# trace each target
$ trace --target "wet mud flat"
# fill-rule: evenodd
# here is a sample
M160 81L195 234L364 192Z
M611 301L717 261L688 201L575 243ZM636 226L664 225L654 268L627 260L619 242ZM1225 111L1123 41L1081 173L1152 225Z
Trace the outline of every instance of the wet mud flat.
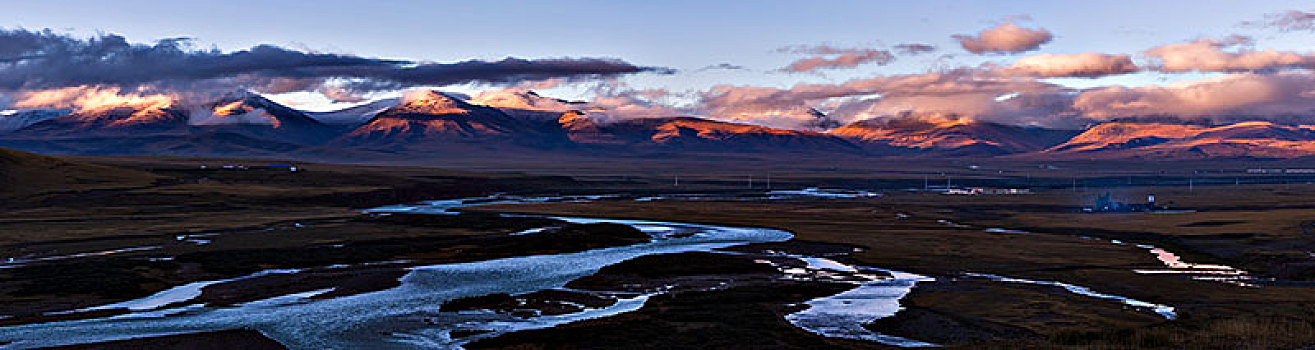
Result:
M620 311L540 330L501 332L477 328L449 330L446 334L473 347L527 346L534 347L572 347L584 340L591 347L634 347L622 337L610 338L610 334L655 338L657 346L697 346L673 334L732 347L735 342L714 336L730 336L740 343L764 347L880 347L877 343L851 341L812 333L791 322L790 317L808 309L814 302L857 289L841 273L816 274L808 269L819 263L840 270L868 264L900 269L900 262L882 262L872 258L920 251L892 251L886 246L901 238L876 233L905 225L928 232L908 239L932 250L941 246L926 244L931 234L952 236L961 241L995 241L1000 249L1021 249L1024 253L1009 258L1032 259L1050 257L1037 243L1064 248L1066 267L1035 269L1028 266L1053 264L995 260L992 265L966 264L942 266L946 261L912 261L939 268L934 281L920 282L902 301L903 310L865 325L874 332L949 346L1006 347L1010 344L1061 346L1170 347L1200 338L1217 337L1222 340L1191 343L1216 348L1259 342L1241 342L1245 334L1295 334L1290 342L1264 342L1271 345L1300 344L1310 328L1297 327L1304 321L1273 313L1265 323L1245 313L1230 324L1225 304L1215 305L1190 298L1225 297L1255 303L1244 298L1290 297L1271 288L1259 289L1134 273L1134 269L1172 264L1162 258L1157 262L1140 246L1054 235L984 230L974 227L948 227L925 213L900 216L899 212L855 205L844 214L867 214L869 229L856 231L847 223L831 233L856 233L848 239L868 246L799 241L762 243L720 249L741 254L693 253L649 255L610 265L556 288L515 293L489 293L432 304L439 312L485 313L508 319L529 319L613 309ZM1183 307L1184 320L1173 320L1148 308L1128 304L1131 299L1101 292L1125 294ZM798 209L813 224L813 215L846 208L830 202ZM969 273L976 269L1035 280ZM1190 335L1192 329L1213 329L1206 337ZM510 232L514 236L534 236L546 231ZM755 332L743 329L745 324L769 331ZM642 327L664 330L669 334L643 331ZM721 255L730 255L740 261L727 261ZM702 218L700 222L717 222L717 218ZM1243 312L1249 305L1230 306ZM358 267L366 272L377 267Z
M200 287L200 294L182 302L220 306L238 304L288 294L331 289L315 298L339 297L395 287L410 266L487 260L507 257L580 251L648 242L652 237L629 226L608 224L572 224L556 220L532 218L506 218L485 214L445 215L363 215L335 225L307 225L293 233L243 232L207 237L214 242L202 246L180 241L174 247L129 253L13 264L0 269L0 317L0 326L111 316L131 311L121 308L88 308L146 297L190 282L233 279ZM532 227L543 231L532 235L514 235ZM267 246L251 243L257 240L283 240ZM352 237L341 236L340 231L352 231ZM158 305L176 307L182 304Z
M790 233L770 229L611 219L551 218L567 223L491 235L466 232L454 235L464 239L512 239L506 246L519 247L528 239L527 249L509 257L485 256L472 262L432 264L412 267L396 287L362 294L318 299L338 287L284 295L243 303L242 288L228 288L238 296L221 293L224 283L241 283L254 286L297 285L271 278L310 273L335 273L339 269L373 270L395 265L417 264L417 260L398 259L363 263L262 270L252 274L224 280L198 282L177 287L146 298L92 308L97 311L125 306L134 312L126 318L117 317L0 328L0 338L20 341L22 347L76 343L95 343L178 332L198 332L251 327L292 348L399 345L443 348L463 345L463 340L452 341L451 337L479 336L479 323L493 326L497 334L540 328L625 313L641 307L654 293L616 293L614 306L604 306L609 298L587 298L553 289L626 259L655 254L703 251L749 243L789 240ZM475 315L441 310L441 304L464 298L486 296L501 292L513 296L528 294L560 310L532 310L532 317ZM438 218L462 218L447 209L463 203L441 202L401 207L378 215L385 217L400 216L414 211ZM205 298L234 306L185 305ZM398 249L415 259L415 243ZM583 248L574 252L552 252L563 246ZM349 242L328 244L329 249L350 246ZM50 337L53 332L72 335L58 340ZM575 312L562 306L577 307L585 311ZM302 262L308 257L298 256L290 258ZM525 296L513 302L521 305ZM224 243L220 236L215 245Z
M1115 321L1127 325L1154 325L1170 322L1177 316L1172 307L1144 302L1060 282L1019 279L981 274L927 278L896 271L888 272L846 264L861 247L805 241L773 242L724 248L722 253L689 253L645 256L607 267L597 273L568 283L572 293L596 293L583 290L653 293L644 307L631 313L552 328L507 334L474 342L470 346L494 348L507 346L617 348L682 346L698 346L636 329L661 329L672 332L686 332L676 325L703 322L707 332L720 332L725 347L801 347L805 348L897 346L901 347L942 346L995 347L1026 343L1042 346L1055 344L1078 345L1093 331ZM499 295L456 301L469 309L478 307L479 301L490 302L483 308L494 309L511 304L523 308L514 312L533 313L533 305L544 305L531 294L520 298ZM1132 345L1167 346L1165 337L1130 337ZM769 332L729 341L743 324ZM697 333L674 338L716 341ZM781 317L791 321L788 328L773 328ZM800 319L817 307L813 315L827 320ZM770 308L774 314L749 312L756 308ZM637 336L654 337L642 344L633 343ZM887 294L901 289L909 292L908 296ZM691 306L703 302L703 310ZM587 334L609 334L583 338ZM716 314L699 314L712 309ZM742 305L750 300L757 306Z
M1150 311L1068 292L1062 289L1044 285L1006 283L978 278L956 279L942 279L921 284L902 300L904 308L890 317L877 320L865 326L877 332L926 341L948 346L1003 346L1009 344L1032 343L1038 345L1046 344L1047 333L1075 334L1086 331L1100 330L1113 322L1126 325L1154 325L1171 321Z
M254 330L239 329L231 330L150 337L89 344L74 345L55 347L46 349L71 350L125 350L148 349L224 350L234 349L255 350L282 350L287 348L275 341Z
M1228 232L1259 232L1240 241L1220 242L1235 250L1251 249L1258 253L1291 255L1294 261L1310 260L1306 253L1269 250L1287 244L1300 249L1306 237L1300 227L1304 213L1294 209L1234 211L1215 202L1246 200L1261 203L1281 201L1251 192L1244 198L1198 194L1165 192L1202 211L1190 214L1109 216L1077 213L1077 209L1036 211L1014 210L1016 205L1044 205L1060 209L1071 196L1067 193L1004 198L986 197L965 198L917 194L892 194L874 199L691 202L661 201L610 204L568 203L518 207L510 210L558 215L597 216L774 227L797 233L795 240L848 244L864 248L847 256L829 256L847 264L900 269L936 277L935 283L921 283L904 299L906 312L872 323L872 331L949 346L1008 348L1011 343L1045 348L1071 346L1122 348L1296 348L1315 343L1315 312L1308 288L1301 284L1272 282L1249 286L1254 279L1282 278L1283 272L1261 268L1199 246L1172 242L1242 237ZM1041 282L1060 282L1092 292L1173 307L1179 317L1170 321L1150 308L1130 306L1125 301L1077 294L1061 286L997 281L967 277L965 273L982 273ZM1204 272L1234 272L1249 271L1251 280L1215 279ZM1177 254L1177 264L1165 254L1155 253L1156 248ZM901 330L897 324L936 323ZM937 220L961 223L972 227L952 227ZM1240 269L1204 269L1213 266L1232 266Z
M713 251L643 256L606 267L594 274L576 279L565 285L575 291L588 291L605 295L618 292L648 295L647 302L638 310L608 317L561 325L553 328L512 333L473 341L467 347L480 348L525 347L534 348L629 348L695 347L708 346L730 348L878 348L932 345L924 342L881 334L862 328L868 320L882 318L898 309L902 293L923 277L902 272L852 266L837 261L848 261L848 255L863 248L849 245L801 241L788 241L734 246Z
M853 284L830 280L806 280L789 278L780 266L803 267L804 262L776 255L730 252L688 252L643 256L605 267L594 274L571 281L565 288L604 296L625 293L650 295L641 309L613 316L566 324L547 329L522 331L474 341L466 348L670 348L710 347L715 348L863 348L877 345L825 337L806 331L787 322L785 316L805 308L804 302L854 288ZM476 300L496 301L502 298L473 298L453 302L463 304ZM495 302L483 306L496 309L499 304Z

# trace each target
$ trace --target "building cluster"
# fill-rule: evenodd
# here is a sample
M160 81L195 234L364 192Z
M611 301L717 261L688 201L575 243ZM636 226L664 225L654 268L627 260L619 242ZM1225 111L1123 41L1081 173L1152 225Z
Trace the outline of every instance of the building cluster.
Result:
M939 191L943 194L950 195L1013 195L1030 194L1032 190L1023 188L998 188L976 187L947 187Z
M1156 202L1156 198L1154 194L1148 194L1146 203L1129 203L1118 201L1113 199L1110 193L1107 192L1097 198L1092 207L1083 209L1087 212L1149 212L1162 209Z
M227 170L246 170L259 169L280 170L292 172L296 172L300 169L294 165L288 164L272 164L268 165L258 166L236 165L223 165L215 168L205 165L198 166L200 170L222 169Z
M1247 169L1247 173L1252 174L1315 174L1315 169L1307 168L1253 168Z

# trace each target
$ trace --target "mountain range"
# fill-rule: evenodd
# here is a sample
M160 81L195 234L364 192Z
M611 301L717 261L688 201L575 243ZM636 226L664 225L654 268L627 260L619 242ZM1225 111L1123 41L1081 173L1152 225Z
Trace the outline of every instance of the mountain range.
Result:
M1105 158L1205 159L1212 158L1295 158L1315 155L1315 125L1285 125L1262 121L1241 122L1223 125L1206 125L1164 122L1122 122L1116 121L1096 125L1061 144L1037 152L1040 156L1060 157Z
M863 120L831 130L829 134L844 138L868 147L892 148L903 149L899 153L929 156L993 156L1024 153L1045 149L1064 142L1078 133L1077 131L1018 126L962 119L952 120L940 120L912 117Z
M780 129L685 116L615 118L589 104L544 97L529 91L469 98L435 91L417 91L399 99L384 99L333 112L302 112L247 91L236 91L199 106L181 106L171 103L103 106L78 110L28 110L0 112L0 146L44 153L156 155L220 157L275 157L354 161L386 157L439 159L456 156L544 152L595 155L634 156L685 153L800 154L838 154L883 157L1002 157L1052 159L1127 159L1292 158L1315 156L1315 125L1293 125L1254 121L1216 125L1165 118L1111 120L1078 131L1011 125L966 119L927 118L909 115L859 121L823 132Z

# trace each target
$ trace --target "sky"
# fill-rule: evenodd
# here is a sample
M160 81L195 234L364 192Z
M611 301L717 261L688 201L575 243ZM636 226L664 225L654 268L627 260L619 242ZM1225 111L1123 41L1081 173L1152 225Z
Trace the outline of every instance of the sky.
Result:
M798 129L812 116L799 111L814 107L843 122L908 112L1003 120L1029 124L1073 124L1092 119L1145 114L1297 114L1315 106L1300 99L1311 62L1303 61L1315 42L1315 30L1282 20L1285 13L1314 14L1315 6L1303 1L807 1L549 1L225 1L221 2L52 0L0 2L0 29L36 31L48 29L58 35L81 40L106 35L119 35L132 44L151 45L162 39L189 38L188 49L233 53L266 44L294 52L405 61L404 65L432 64L432 69L449 75L449 64L474 60L493 62L512 57L552 67L551 71L458 79L398 79L414 72L401 70L342 73L338 68L312 74L260 71L261 81L238 84L258 91L272 79L329 79L314 84L343 85L337 76L387 82L386 86L349 87L354 98L332 104L317 92L288 93L287 88L262 91L305 109L330 109L365 99L399 95L401 90L426 86L473 95L490 90L536 86L543 95L598 101L601 106L643 114L689 114ZM111 89L195 90L199 78L214 86L215 76L188 76L189 82L71 78L61 83L46 82L44 72L25 71L24 78L9 88L10 100L23 100L22 93L76 86L84 92ZM1085 70L1042 74L1005 69L1031 55L1128 55L1134 67L1112 73ZM1199 108L1169 108L1215 92L1198 90L1195 97L1150 89L1219 81L1232 85L1264 80L1269 89L1296 89L1241 102L1206 102ZM1274 50L1279 56L1220 57L1234 63L1186 62L1176 68L1159 61L1170 57L1146 55L1151 48L1212 40L1214 52L1233 54ZM990 89L954 92L973 96L974 101L936 99L926 87L888 88L897 77L925 78L927 74L942 74L941 83L994 84ZM984 107L982 96L1007 97L1012 92L1047 101L1069 95L1067 106L1038 110L1028 106ZM1037 40L986 42L986 31L1007 26ZM612 59L629 67L599 67L594 62L539 62L535 59ZM1163 108L1095 108L1092 101L1115 105L1164 104ZM929 45L930 52L904 53L898 49L905 44ZM848 91L816 95L795 88L802 86L813 90L842 89ZM758 101L769 95L778 102L803 104L805 108ZM1032 60L1053 68L1058 57ZM982 39L977 53L964 39ZM1082 102L1081 92L1101 92ZM1072 59L1068 66L1097 64ZM249 79L252 71L233 72Z

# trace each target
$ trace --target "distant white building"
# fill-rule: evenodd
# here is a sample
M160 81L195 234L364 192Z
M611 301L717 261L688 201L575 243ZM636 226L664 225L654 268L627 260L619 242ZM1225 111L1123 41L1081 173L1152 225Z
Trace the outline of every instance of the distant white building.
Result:
M943 194L950 195L1014 195L1029 194L1031 193L1030 189L1010 188L995 188L973 187L971 188L950 188L943 192Z

